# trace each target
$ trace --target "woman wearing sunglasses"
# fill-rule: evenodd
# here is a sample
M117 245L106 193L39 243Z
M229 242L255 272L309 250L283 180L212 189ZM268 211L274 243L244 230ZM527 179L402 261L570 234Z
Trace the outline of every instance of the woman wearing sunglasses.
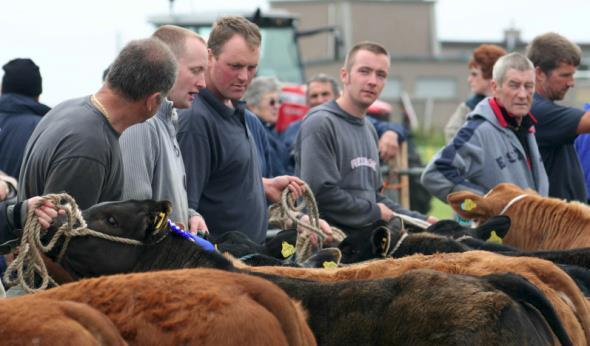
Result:
M248 109L255 114L262 123L267 131L270 149L270 158L272 173L273 176L285 175L289 156L288 149L275 130L275 125L277 121L281 102L279 97L281 87L279 81L274 77L256 77L248 88L244 96L244 100Z

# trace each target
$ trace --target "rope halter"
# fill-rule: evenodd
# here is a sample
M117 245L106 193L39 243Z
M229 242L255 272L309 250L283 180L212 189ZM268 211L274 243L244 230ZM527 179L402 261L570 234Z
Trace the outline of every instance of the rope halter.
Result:
M507 203L507 205L500 211L499 215L504 215L507 210L514 204L527 196L526 194L522 194L515 197Z
M45 264L42 259L41 252L46 253L50 252L61 238L65 238L56 262L60 263L72 237L91 236L115 242L136 246L143 245L141 241L109 235L89 229L74 199L66 193L44 195L39 203L28 210L26 222L21 238L18 254L14 260L8 267L3 278L7 285L11 286L18 284L28 293L44 290L51 284L57 286L58 284L50 277ZM41 241L42 234L46 232L39 223L34 210L48 201L52 202L56 210L61 209L65 210L66 222L55 232L46 245ZM41 285L35 289L35 274L41 277Z

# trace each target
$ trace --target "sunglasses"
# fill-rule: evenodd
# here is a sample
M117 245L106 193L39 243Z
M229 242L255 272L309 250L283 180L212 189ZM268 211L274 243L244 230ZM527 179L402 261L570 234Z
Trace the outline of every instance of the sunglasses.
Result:
M269 101L269 105L272 107L276 105L280 105L281 104L281 100L279 99L270 99Z

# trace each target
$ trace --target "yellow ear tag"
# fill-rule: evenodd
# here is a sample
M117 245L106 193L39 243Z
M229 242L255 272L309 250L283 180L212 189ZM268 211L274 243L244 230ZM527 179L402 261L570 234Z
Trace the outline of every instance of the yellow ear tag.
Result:
M493 230L492 229L490 236L486 241L492 243L502 244L503 242L502 238L498 236L496 232Z
M476 204L473 200L469 199L465 199L463 203L461 205L461 209L465 211L470 211L478 206Z
M335 268L337 267L337 263L333 261L327 261L323 262L323 267L326 268Z
M285 241L283 241L282 244L282 248L281 253L284 258L286 258L294 254L295 252L295 246L292 245Z
M382 237L381 244L381 251L383 252L387 250L388 239L385 236L383 239Z
M160 230L162 229L164 222L166 219L166 213L162 212L161 212L156 216L155 223L155 229L159 231Z

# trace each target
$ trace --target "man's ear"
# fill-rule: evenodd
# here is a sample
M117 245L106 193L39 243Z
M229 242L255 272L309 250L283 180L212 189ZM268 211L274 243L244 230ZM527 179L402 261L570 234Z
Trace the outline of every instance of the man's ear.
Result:
M162 97L160 92L155 92L147 97L146 102L146 109L150 115L150 117L154 115L158 110L164 98Z
M213 51L209 48L207 49L208 57L208 64L211 65L212 61L213 61L214 57Z
M342 85L346 85L347 84L348 76L348 72L346 68L344 67L343 66L340 70L340 77Z
M450 193L447 197L447 201L454 211L462 217L467 219L471 219L478 218L486 216L486 200L481 196L469 191L461 191L459 192Z
M547 78L547 74L539 67L535 67L535 80L536 84L541 83L543 83Z
M495 97L497 94L498 87L499 87L496 81L492 79L490 82L490 86L492 93L493 96Z

